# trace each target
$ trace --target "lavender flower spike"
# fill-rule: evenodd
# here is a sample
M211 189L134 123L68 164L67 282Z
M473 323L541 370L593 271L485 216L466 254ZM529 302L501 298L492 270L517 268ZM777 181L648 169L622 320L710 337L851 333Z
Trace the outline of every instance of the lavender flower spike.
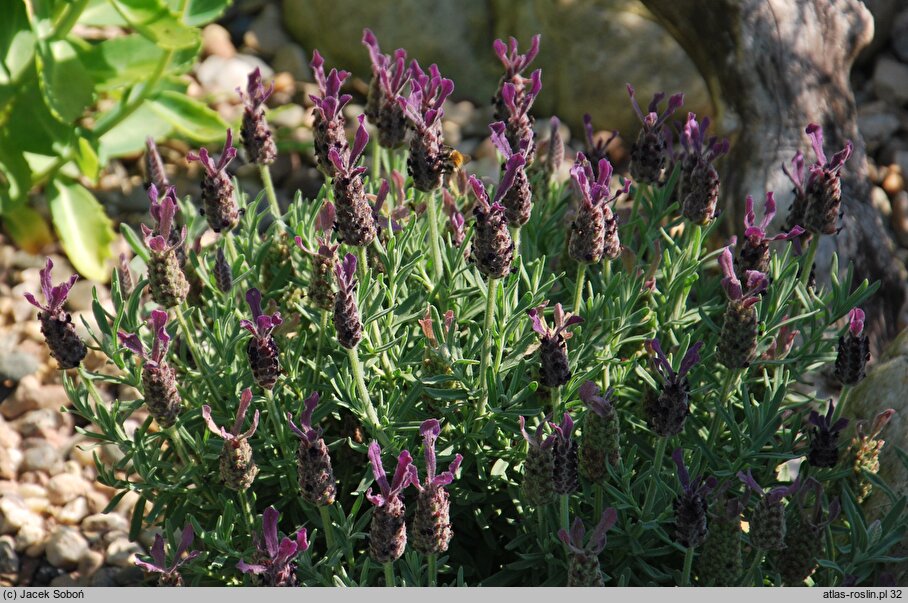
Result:
M419 481L416 469L412 464L412 457L406 449L399 454L396 470L391 483L389 483L381 460L381 450L377 442L373 441L369 446L368 453L374 477L381 493L373 495L371 487L367 490L366 497L375 507L372 518L370 530L370 555L374 561L380 563L393 562L403 555L407 540L405 520L405 506L400 495L405 487Z
M450 79L442 78L436 65L431 65L427 75L414 60L411 66L411 91L409 97L398 96L397 101L407 118L414 133L410 141L410 153L407 164L416 189L423 192L431 192L441 187L450 152L444 147L441 120L444 113L442 106L447 97L453 92L454 84Z
M197 153L189 152L186 157L188 161L199 161L205 169L201 183L203 208L202 213L206 216L209 226L214 232L219 233L223 230L229 231L235 227L239 220L239 211L234 196L234 187L231 179L226 172L227 165L235 158L237 151L233 144L233 137L232 130L228 129L224 148L217 162L212 159L207 149L203 147Z
M550 423L555 435L553 450L554 462L553 484L555 493L561 495L567 495L572 494L580 489L578 458L578 442L572 436L574 425L573 419L565 411L561 424Z
M252 574L261 577L264 586L274 586L285 587L296 586L298 582L296 575L296 557L307 550L309 546L306 528L300 528L293 538L285 537L279 540L278 525L279 513L272 505L264 511L262 522L262 535L255 537L257 550L253 564L249 564L242 560L236 564L237 569L243 573Z
M826 415L821 415L813 409L809 415L808 421L812 427L809 429L810 445L807 457L808 463L815 467L835 467L838 462L838 442L840 433L849 423L849 419L843 418L833 422L835 405L830 401Z
M766 493L754 479L749 469L746 473L739 471L737 476L744 484L756 493L760 498L750 517L750 540L753 547L763 550L779 550L783 548L786 531L785 509L781 502L783 498L792 494L801 487L800 478L789 486L778 487Z
M554 500L554 470L555 464L553 451L556 435L552 434L544 437L543 428L551 417L547 416L545 420L538 425L532 436L526 431L526 419L520 415L519 420L520 432L529 445L524 465L524 473L522 485L522 492L529 504L536 506L545 505Z
M731 248L727 246L719 256L719 262L725 276L722 281L722 286L729 299L724 316L721 334L717 350L717 357L722 364L729 368L746 368L756 357L758 338L758 318L756 310L753 306L761 299L760 294L768 287L768 279L763 272L748 270L745 274L747 290L743 287L734 270Z
M522 226L528 222L531 216L532 208L532 192L526 171L529 147L532 143L531 139L523 138L516 149L512 147L506 136L506 125L502 122L497 122L490 125L492 141L504 158L502 166L502 172L506 171L508 161L515 156L522 157L523 161L515 170L513 183L502 198L502 203L506 209L505 215L510 225Z
M575 196L580 199L576 214L571 226L569 253L575 261L590 264L598 263L604 258L611 260L619 256L621 247L618 235L618 222L609 204L621 194L629 192L631 182L625 179L623 188L612 194L610 188L610 180L613 169L608 160L604 158L599 160L596 170L582 153L578 153L571 174Z
M587 381L578 389L578 395L588 410L583 420L582 437L578 453L581 473L591 481L603 484L608 476L608 466L616 467L621 460L620 437L620 429L617 412L613 402L614 389L610 388L603 394L598 386L593 381Z
M450 521L450 507L449 494L444 488L454 480L454 476L462 461L462 455L456 454L447 471L437 474L435 444L441 429L439 421L435 419L428 419L422 423L420 430L424 443L424 452L426 464L426 477L424 483L420 485L418 476L412 481L419 491L416 514L413 521L411 542L416 550L426 554L437 554L446 552L453 533Z
M806 232L801 226L795 225L786 233L781 233L773 237L768 237L767 232L769 225L776 213L776 204L773 192L766 192L763 217L759 223L756 222L753 196L746 196L744 223L745 228L744 241L738 256L738 278L745 278L746 271L753 270L764 273L768 272L770 260L769 243L781 240L791 240L795 246L796 253L800 253L800 237Z
M244 491L250 487L259 471L253 459L253 452L248 440L255 432L258 426L259 418L259 410L255 411L250 429L240 434L247 412L252 399L252 392L250 388L246 388L242 393L234 425L229 432L222 427L217 426L211 417L211 408L207 405L202 406L202 417L210 431L226 441L220 455L220 475L226 486L234 491Z
M542 312L546 305L545 303L540 306L529 310L528 314L531 320L532 328L541 338L539 354L540 362L540 382L547 387L559 387L566 384L570 380L571 374L568 360L566 342L572 335L567 329L573 325L583 323L583 318L565 312L561 304L556 304L554 311L554 328L550 329L546 324Z
M316 506L332 505L336 496L336 482L328 449L322 437L322 429L314 427L312 417L320 398L318 392L314 392L304 401L304 409L300 416L299 427L293 423L292 416L288 411L287 416L291 430L300 440L297 457L298 479L303 498Z
M40 272L41 289L47 305L40 304L32 293L25 293L24 296L29 303L39 309L38 318L41 324L41 330L52 357L56 359L61 369L76 368L87 353L87 347L76 333L70 314L62 309L70 291L78 278L77 274L72 275L69 280L56 286L52 286L51 273L54 265L51 259L47 258L45 266Z
M719 263L725 276L722 280L722 286L730 302L739 302L743 307L750 307L760 301L760 295L769 286L768 278L762 272L750 270L746 272L746 278L747 290L744 289L734 270L733 259L730 245L724 249L719 257Z
M675 538L683 546L690 548L697 548L705 541L707 534L707 503L705 497L717 484L716 478L712 477L705 480L700 475L692 481L683 460L683 449L679 448L671 455L678 469L678 477L682 487L682 492L675 500L673 504L675 517Z
M185 241L187 232L185 226L177 233L174 229L174 218L178 207L173 187L169 187L163 198L159 198L157 189L153 184L148 190L150 205L150 212L157 224L157 228L154 232L142 223L141 227L145 243L151 252L151 257L148 263L148 278L153 300L165 308L176 306L185 300L189 290L189 285L182 270L180 258Z
M700 341L690 347L682 360L677 374L673 369L662 349L658 339L653 339L646 342L647 349L651 352L650 361L662 380L661 390L657 392L648 391L644 403L644 409L648 424L658 436L667 437L680 433L689 414L689 400L690 384L686 375L695 364L700 361L699 351L705 343Z
M365 112L371 123L377 127L379 145L385 148L396 148L404 143L406 136L406 118L397 100L410 79L411 71L405 67L407 56L405 49L397 49L393 56L382 54L376 36L370 29L366 28L363 32L362 42L368 49L372 65L372 79L369 90Z
M523 165L523 157L515 154L507 161L504 172L498 186L494 199L490 201L488 193L480 180L474 176L470 176L469 182L472 190L477 199L473 212L476 221L475 234L469 254L469 261L475 264L480 273L488 279L502 278L511 272L514 252L514 243L509 231L505 208L499 202L513 185L517 172Z
M613 141L618 137L619 133L617 130L611 132L610 136L604 140L595 140L593 124L591 115L585 114L583 117L584 131L585 155L588 158L597 179L599 175L598 168L601 160L608 158L607 150Z
M841 383L847 385L855 385L864 378L866 363L870 360L869 339L863 332L865 319L865 312L859 308L854 308L849 313L849 327L846 333L839 338L835 369L835 374Z
M617 510L610 507L603 511L600 521L594 529L588 541L585 542L586 531L581 519L577 517L573 523L569 532L563 528L558 531L558 537L567 546L570 556L568 567L568 578L567 587L598 587L605 586L598 557L606 545L608 531L617 521Z
M156 534L154 543L151 550L151 563L136 558L135 565L147 573L160 573L158 585L176 587L183 586L183 580L179 571L180 567L199 556L201 551L195 550L186 554L194 539L194 531L191 525L187 524L182 531L181 540L173 556L173 562L167 566L164 548L164 539L160 534Z
M506 137L512 148L518 148L522 144L526 145L526 153L527 165L531 165L535 158L536 147L533 130L534 120L529 111L542 88L541 70L537 69L532 73L528 88L524 88L521 93L513 83L508 82L503 85L501 91L501 97L504 105L507 110L506 127Z
M250 161L259 165L268 165L274 162L277 152L275 143L265 117L263 105L274 91L274 82L267 90L262 81L260 69L258 67L249 74L245 95L239 87L237 91L244 105L244 110L241 133L247 156Z
M121 344L143 360L142 377L145 405L158 423L165 427L173 425L182 408L182 400L176 385L176 374L173 368L168 365L164 359L171 338L166 330L168 315L164 310L153 310L148 322L153 338L151 353L147 355L139 338L136 334L117 333Z
M369 140L369 136L364 125L364 116L360 114L358 118L359 124L353 146L348 153L340 153L335 149L329 150L329 159L334 169L333 187L337 213L335 223L339 242L360 247L365 247L372 243L377 233L373 212L366 197L362 177L367 168L363 166L356 166Z
M493 106L495 110L494 118L497 122L506 120L508 115L502 95L503 87L508 83L515 87L516 96L520 99L524 96L526 86L529 81L522 74L539 53L539 44L541 36L538 34L532 37L530 47L525 54L519 53L517 40L511 36L507 45L502 39L496 39L493 45L493 50L505 68L505 72L500 81L493 100Z
M347 253L342 263L335 264L334 269L338 285L338 292L335 297L334 312L334 323L339 344L348 349L354 349L362 339L362 324L358 308L356 293L358 282L355 277L357 265L357 259L353 254Z
M261 293L257 288L252 288L247 291L246 298L252 312L253 321L241 320L240 326L250 332L253 336L247 347L247 353L255 381L260 386L266 389L272 389L276 382L281 372L278 347L272 335L272 330L283 323L279 311L270 316L263 314L261 305L262 297Z
M315 106L314 117L314 139L315 153L318 165L324 174L330 177L334 177L334 167L328 155L333 150L343 157L350 151L345 132L345 122L342 109L353 97L348 94L340 94L340 89L350 73L332 69L326 78L324 70L324 60L316 49L310 64L320 91L320 96L309 95Z
M657 113L658 105L665 96L662 92L655 94L646 114L643 113L636 99L634 87L627 83L627 89L635 112L642 123L643 127L631 149L631 161L630 172L634 180L646 184L658 184L666 159L666 143L660 131L661 127L668 119L683 103L683 95L679 93L670 97L667 108L661 115Z
M727 138L719 142L715 137L707 138L706 133L710 122L707 117L698 123L695 113L688 113L687 121L681 133L682 154L681 159L681 174L678 185L678 194L682 204L682 213L687 219L696 224L704 224L715 218L719 191L719 176L713 164L721 156L728 152L729 144Z

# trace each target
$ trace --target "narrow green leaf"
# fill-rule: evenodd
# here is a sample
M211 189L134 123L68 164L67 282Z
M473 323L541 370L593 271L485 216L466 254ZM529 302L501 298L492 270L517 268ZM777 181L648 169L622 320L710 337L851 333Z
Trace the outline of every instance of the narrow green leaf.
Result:
M198 101L189 98L182 94L170 91L166 91L149 101L149 106L152 111L171 125L180 133L197 142L207 142L223 140L228 125L220 118L219 114Z
M126 223L120 223L120 232L135 254L141 257L143 261L147 263L149 261L150 257L147 247L144 244L140 236Z
M183 24L160 0L109 0L125 20L140 33L166 50L176 50L194 45L198 42L199 36L197 29Z
M115 237L110 219L106 216L102 207L91 193L80 184L65 184L54 181L48 188L48 200L54 225L64 250L75 268L85 277L103 283L109 279L110 272L106 262L111 256L110 245Z

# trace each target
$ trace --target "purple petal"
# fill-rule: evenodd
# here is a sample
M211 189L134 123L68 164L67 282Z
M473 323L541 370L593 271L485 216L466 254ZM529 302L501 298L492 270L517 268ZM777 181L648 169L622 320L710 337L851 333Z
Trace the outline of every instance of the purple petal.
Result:
M510 144L505 136L506 126L502 121L492 123L489 127L492 132L491 139L494 145L506 160L511 156L512 152Z
M524 167L526 160L523 155L517 154L512 156L507 160L504 173L498 185L495 196L493 200L493 204L500 202L511 188L515 181L518 170L520 170Z
M572 525L570 531L570 539L572 544L576 547L582 549L584 545L584 539L586 530L580 517L576 517Z
M262 299L262 294L256 287L248 289L245 297L250 307L254 319L259 319L257 318L263 315L261 303Z
M166 568L158 566L152 563L149 563L137 558L134 562L134 565L142 570L147 573L166 573Z
M820 165L826 165L826 157L823 148L823 135L822 128L817 124L811 123L806 127L805 131L810 139L814 151Z
M242 560L237 563L236 568L242 573L250 573L258 575L266 572L268 567L258 564L248 564Z
M278 530L277 526L278 522L279 514L274 506L270 506L263 512L263 536L267 552L270 558L274 559L277 555L279 546L278 541Z
M679 447L675 449L672 454L672 458L677 467L679 480L685 493L690 491L690 478L689 473L684 463L683 453L683 449Z
M307 536L307 531L305 528L301 528L296 535L296 548L298 553L304 552L309 549L309 544Z
M174 554L174 559L176 560L182 557L184 553L188 550L194 540L195 535L194 530L191 524L187 524L184 528L181 535L181 540Z
M368 456L371 463L374 478L380 489L385 500L391 497L391 488L387 480L386 474L382 464L381 455L381 449L379 445L376 441L372 441L369 446L368 451Z
M224 439L228 439L228 434L223 428L216 425L211 416L211 408L207 405L202 405L202 417L209 430L216 435Z
M590 536L589 550L595 554L599 554L605 547L606 541L606 534L617 521L617 509L610 507L603 511L599 522L592 532Z
M166 565L166 561L164 549L164 540L161 534L156 534L155 539L150 554L156 566L161 569L160 571L165 571Z
M849 312L849 330L854 337L860 337L863 331L865 319L865 314L863 310L856 307Z
M704 343L703 341L699 341L689 348L682 360L678 373L678 378L684 377L696 363L700 362L699 350L703 347Z
M580 398L584 403L588 404L595 398L599 397L601 390L595 382L587 380L583 383L578 390L578 394Z
M123 332L118 332L118 338L121 344L140 358L145 358L144 348L140 339L136 334L127 334Z
M413 477L410 468L412 465L412 458L408 450L403 450L398 457L398 461L393 478L389 494L393 496L400 492L411 482ZM418 484L418 477L416 482Z
M746 473L742 471L737 472L737 477L747 486L760 496L764 496L763 490L755 480L752 476L750 468Z
M424 454L426 462L427 483L431 483L435 477L436 471L436 454L435 449L436 441L441 429L438 419L427 419L421 425L419 430L424 442Z
M546 337L548 334L548 330L541 315L541 311L545 306L543 305L528 311L528 314L531 320L533 330L542 337Z
M239 405L237 411L236 420L232 429L231 432L235 436L239 434L241 428L250 404L252 400L252 393L251 388L247 388L242 391Z
M364 125L365 115L362 114L358 116L359 126L355 135L354 143L352 147L349 162L350 165L354 165L358 160L369 141L369 135Z

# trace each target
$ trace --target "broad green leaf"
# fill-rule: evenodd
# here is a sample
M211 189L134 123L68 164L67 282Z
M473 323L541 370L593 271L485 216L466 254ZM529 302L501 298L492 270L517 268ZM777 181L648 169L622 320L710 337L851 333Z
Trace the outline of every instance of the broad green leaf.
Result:
M15 205L3 214L2 218L4 229L9 235L17 246L27 252L36 254L40 252L44 247L53 242L54 238L43 216L23 202ZM0 198L4 195L0 191Z
M75 160L82 174L93 183L96 183L102 167L94 144L86 138L79 137L75 152Z
M80 17L79 22L86 25L99 26L126 26L128 24L114 6L107 0L89 0L88 4Z
M198 42L199 34L197 30L181 23L177 15L173 14L161 0L109 0L125 20L141 34L153 41L166 50L175 50L192 46Z
M17 84L21 84L21 80L27 71L33 70L33 64L35 40L34 35L31 30L25 8L25 3L20 0L15 0L4 6L2 17L0 21L0 125L5 123L8 113L8 106L15 97Z
M73 183L62 183L53 181L48 188L48 200L54 225L64 250L74 267L86 278L103 283L109 279L110 273L107 261L111 256L110 245L115 237L111 221L105 214L102 206L88 190L79 184Z
M32 72L12 105L9 119L5 126L6 133L9 137L10 146L28 158L30 154L46 156L52 160L66 153L69 148L75 144L74 131L72 125L60 121L51 111L46 102L38 83L36 74Z
M0 144L0 191L5 192L11 202L23 200L31 187L31 172L27 163L21 153L17 152L17 140L4 128L0 128L0 139L10 142L12 144ZM0 198L0 215L5 214L7 201Z
M75 50L69 42L60 39L60 41L38 44L37 63L41 89L47 104L62 122L74 122L93 101L94 92L91 78L80 61Z
M199 26L207 24L215 20L220 17L231 3L231 0L188 0L189 2L183 19L186 24L192 26Z
M205 105L182 94L166 90L148 102L151 110L172 125L179 133L197 142L206 142L223 140L228 124L220 117L218 113Z
M102 164L111 158L141 151L144 147L146 137L151 136L157 139L165 138L173 129L171 125L152 111L147 102L141 106L131 115L101 137L99 143L99 154Z
M153 42L139 34L131 34L106 40L97 44L87 46L79 53L82 61L99 90L111 90L145 81L166 53ZM192 65L198 50L197 44L175 52L170 60L168 71L172 73L184 71Z

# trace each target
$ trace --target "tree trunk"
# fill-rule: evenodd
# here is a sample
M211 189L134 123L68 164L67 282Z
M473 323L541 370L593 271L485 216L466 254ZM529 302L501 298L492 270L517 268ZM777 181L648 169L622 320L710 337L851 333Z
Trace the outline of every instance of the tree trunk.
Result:
M804 130L810 121L822 125L828 156L842 147L848 138L854 142L854 153L842 171L844 227L836 236L823 236L817 260L818 282L828 282L831 253L837 252L842 271L853 261L856 280L881 281L881 288L865 306L869 330L876 352L897 333L906 297L905 278L880 217L870 202L871 184L868 177L865 147L856 124L856 107L849 81L850 68L858 53L873 37L873 21L869 12L859 0L710 0L709 4L696 0L641 0L679 42L700 69L714 97L721 100L740 123L733 146L724 166L724 205L735 229L741 229L743 202L747 193L760 200L766 191L775 191L779 208L776 229L784 223L793 197L792 186L779 167L789 164L796 151L801 148L810 163L813 157Z

